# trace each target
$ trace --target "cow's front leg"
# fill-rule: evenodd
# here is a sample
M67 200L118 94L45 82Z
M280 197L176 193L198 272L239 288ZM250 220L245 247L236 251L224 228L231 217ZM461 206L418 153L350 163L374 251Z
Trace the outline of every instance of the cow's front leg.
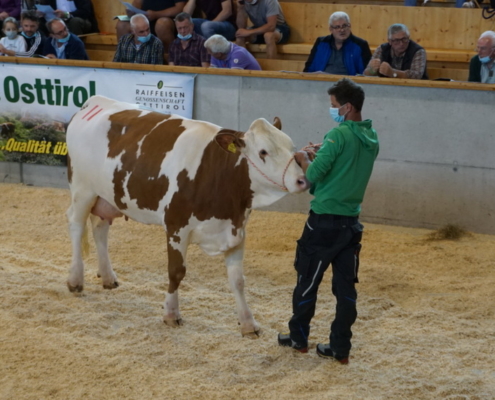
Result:
M187 248L187 244L176 241L174 236L169 236L167 245L168 253L168 263L169 285L168 290L166 294L164 306L165 312L163 319L167 325L175 327L182 325L182 320L179 309L179 303L178 292L179 286L186 273L186 268L185 264Z
M254 338L258 337L260 332L260 328L253 316L247 304L244 293L243 259L244 253L244 239L238 246L225 253L225 260L227 268L229 281L232 290L235 296L241 332L243 336L247 335Z

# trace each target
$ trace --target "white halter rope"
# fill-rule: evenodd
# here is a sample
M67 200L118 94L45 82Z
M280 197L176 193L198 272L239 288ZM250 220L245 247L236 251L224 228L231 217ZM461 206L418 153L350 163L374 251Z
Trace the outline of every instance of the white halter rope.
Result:
M285 175L291 162L295 160L294 156L289 160L283 172L282 177L282 185L281 185L270 178L260 170L252 160L246 155L245 156L246 158L251 165L267 180L284 191L288 192L289 191L287 187L285 185Z

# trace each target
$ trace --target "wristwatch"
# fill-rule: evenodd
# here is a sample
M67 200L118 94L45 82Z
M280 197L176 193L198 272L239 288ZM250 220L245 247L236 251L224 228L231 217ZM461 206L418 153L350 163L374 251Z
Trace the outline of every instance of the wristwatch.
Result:
M398 76L396 72L394 72L392 76L394 77L392 78L397 78L397 76Z

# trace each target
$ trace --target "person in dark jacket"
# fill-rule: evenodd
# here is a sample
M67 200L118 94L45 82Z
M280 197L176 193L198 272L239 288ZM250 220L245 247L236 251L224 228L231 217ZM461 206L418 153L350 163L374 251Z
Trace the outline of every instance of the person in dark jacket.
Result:
M64 20L70 32L76 35L80 35L99 31L97 21L95 17L93 6L91 0L76 0L67 3L70 4L63 9L59 8L56 0L42 0L40 4L50 5L55 11L54 13L56 17ZM43 17L40 22L42 27L45 23Z
M309 57L305 65L304 72L322 72L339 75L353 75L362 74L371 57L371 52L367 41L357 37L351 33L351 25L349 16L344 12L334 12L329 19L329 28L331 35L317 38Z
M58 18L55 18L47 23L47 28L50 33L51 39L45 40L43 55L49 58L80 60L87 60L89 59L82 41L75 35L69 32L63 20Z
M378 46L373 55L364 72L364 75L394 78L413 79L428 79L426 64L426 50L418 44L411 40L408 28L403 24L392 24L388 30L388 42Z
M468 81L472 82L489 83L495 83L495 31L486 31L479 37L477 44L477 55L472 58L470 62Z

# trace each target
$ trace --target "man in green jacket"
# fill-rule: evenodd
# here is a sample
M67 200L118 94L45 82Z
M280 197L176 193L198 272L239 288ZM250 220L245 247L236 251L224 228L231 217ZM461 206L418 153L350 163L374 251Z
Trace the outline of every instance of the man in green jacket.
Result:
M336 307L335 318L331 326L330 339L329 344L318 344L316 350L319 356L338 360L341 364L347 364L351 347L351 328L357 317L356 305L357 295L355 284L358 280L359 255L363 228L358 219L364 195L379 149L378 139L371 120L362 120L361 113L365 95L363 89L348 78L343 78L328 90L331 105L330 115L340 125L327 133L322 144L296 153L296 159L305 172L307 179L313 184L309 192L315 197L311 202L311 209L301 237L298 241L294 266L297 273L297 283L293 293L293 315L288 325L290 334L278 334L279 345L287 346L304 353L308 351L308 339L310 331L310 322L315 312L318 288L328 267L332 263L332 291L336 299Z

